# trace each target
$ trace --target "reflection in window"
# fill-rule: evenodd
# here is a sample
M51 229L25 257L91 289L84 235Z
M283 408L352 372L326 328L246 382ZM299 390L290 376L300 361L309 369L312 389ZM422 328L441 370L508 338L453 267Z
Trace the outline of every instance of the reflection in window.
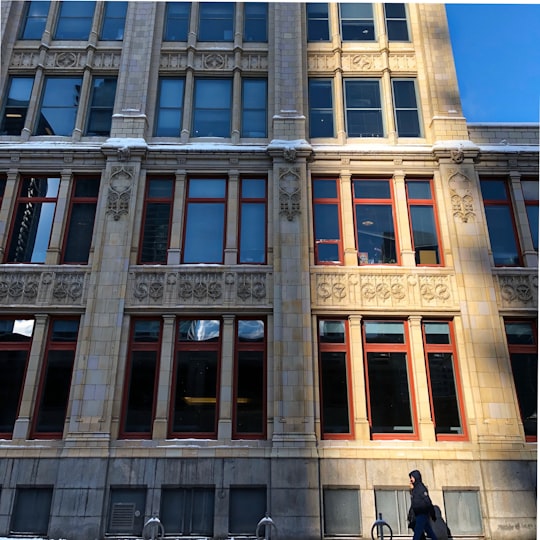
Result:
M341 35L343 41L373 41L375 38L375 32L373 12L373 6L369 3L340 3Z
M360 265L371 264L397 264L397 251L395 233L393 209L393 201L390 181L385 179L376 180L366 179L353 179L353 191L356 227L358 259Z
M344 81L346 115L347 133L348 137L383 137L384 133L382 115L382 111L379 80L367 79L349 79Z
M309 91L309 121L310 137L334 137L333 106L332 83L332 79L313 79L309 80L308 93Z
M22 179L17 205L17 208L8 251L8 262L44 263L45 261L50 238L60 182L60 178L36 177Z
M92 84L92 92L88 118L88 122L87 135L92 135L107 136L110 134L117 82L117 78L94 78Z
M61 40L88 40L91 29L95 6L95 1L62 1L61 4L54 39Z
M183 263L223 263L224 251L226 191L226 180L222 178L189 178L184 237Z
M521 183L527 214L534 249L538 252L539 221L539 180L522 179Z
M195 84L192 137L230 137L231 127L232 83L232 79L196 79Z
M307 21L307 28L308 40L309 42L320 41L329 41L330 37L329 34L329 25L328 4L326 3L306 3Z
M0 135L20 135L24 126L33 85L34 78L28 77L12 77L10 83L4 108L0 130Z
M392 79L395 117L397 132L399 137L420 137L421 133L419 119L419 114L416 96L415 81L412 79Z
M313 178L313 205L315 237L315 260L317 264L338 264L342 262L342 246L340 228L340 210L339 189L337 179Z
M26 10L20 33L20 39L30 40L31 39L41 39L45 28L49 10L50 2L41 0L37 1L31 1L26 3Z
M198 41L233 41L234 33L234 25L235 3L231 2L201 2L199 5L199 26Z
M239 263L256 264L263 264L266 259L266 237L267 233L266 228L267 217L266 190L266 179L250 178L241 178L240 207L240 228Z
M242 80L242 128L241 133L242 137L266 137L267 133L267 83L266 79L255 79L247 78Z
M166 8L164 32L163 41L187 41L187 37L189 28L191 2L166 2Z
M55 135L70 136L74 128L80 96L81 86L81 78L53 77L46 78L38 123L36 131L36 135Z
M184 79L160 78L159 83L159 98L158 102L155 135L167 137L179 137L181 132L184 92Z
M443 494L447 525L451 531L453 536L483 536L482 519L482 515L480 507L478 491L472 490L444 490Z
M247 42L267 42L268 38L267 24L268 8L268 3L264 2L247 2L243 4L244 6L244 29L243 40Z
M100 39L105 40L118 41L123 39L124 35L125 20L128 3L123 1L107 1L105 4L105 9Z
M410 531L407 527L407 516L411 503L411 499L409 490L379 489L375 489L375 499L376 515L382 514L385 521L389 524L394 535L409 535Z

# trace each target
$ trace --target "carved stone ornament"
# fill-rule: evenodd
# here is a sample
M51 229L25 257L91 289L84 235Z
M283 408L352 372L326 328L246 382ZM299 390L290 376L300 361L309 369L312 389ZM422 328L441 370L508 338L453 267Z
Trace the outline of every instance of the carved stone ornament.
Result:
M78 55L72 52L65 51L67 52L61 52L56 55L55 62L56 66L61 67L73 67L77 65L77 59Z
M129 214L129 204L131 196L134 171L133 167L127 167L122 166L118 167L112 167L111 172L110 181L107 204L107 214L112 214L115 221L119 220L122 214Z
M451 170L448 182L451 197L452 209L454 217L460 219L464 224L475 218L471 185L469 178L459 171Z
M459 164L463 163L465 155L464 154L463 150L459 149L455 149L451 150L451 158L454 163Z
M513 307L537 307L538 303L538 275L529 274L527 275L501 275L497 276L501 299L502 303L502 307L506 308Z
M300 170L296 168L279 169L279 192L280 214L286 216L288 221L293 221L294 217L301 213L300 204L301 200L300 183Z

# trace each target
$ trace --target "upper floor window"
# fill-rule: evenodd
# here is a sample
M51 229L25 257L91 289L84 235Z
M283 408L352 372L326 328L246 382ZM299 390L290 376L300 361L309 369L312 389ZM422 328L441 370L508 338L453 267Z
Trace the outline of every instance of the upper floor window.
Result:
M116 93L117 79L112 77L95 77L92 82L91 96L87 124L86 135L92 135L107 136L110 134L115 97Z
M107 1L105 4L105 8L102 25L100 39L105 40L118 41L123 39L124 35L125 20L128 2L120 1Z
M267 22L268 16L268 3L262 2L246 2L244 5L244 29L243 40L247 42L268 42L268 26Z
M69 1L61 1L60 9L55 32L54 39L61 40L88 40L92 24L96 1Z
M12 77L10 80L1 121L0 135L20 135L24 127L34 81L33 77Z
M242 137L267 137L267 83L266 79L244 78L242 81L242 127L241 131Z
M492 252L495 266L517 266L521 265L521 260L520 251L508 185L505 179L481 179L480 182Z
M328 3L320 3L306 3L307 21L307 31L308 41L312 42L315 41L329 41L330 37L329 30L329 20Z
M160 78L159 85L159 92L155 128L155 135L160 136L179 137L182 125L183 104L184 96L184 78Z
M239 251L238 262L249 264L264 264L266 261L266 234L267 212L267 190L265 178L250 178L246 177L240 179L240 205L239 228Z
M22 22L19 37L26 40L34 39L36 40L41 39L46 25L50 5L50 1L31 1L26 3L24 16Z
M369 3L339 3L340 12L341 36L343 41L374 41L375 37L375 30L373 10L373 5Z
M538 350L536 321L507 319L505 323L506 336L515 388L525 434L527 440L535 441L537 437L538 376Z
M417 265L437 265L441 264L441 252L439 242L439 238L431 180L406 180L406 189L413 248L415 251L415 260Z
M398 251L396 243L393 203L393 193L390 180L386 179L353 179L353 195L354 213L356 228L356 239L358 255L360 265L369 264L397 264Z
M346 79L344 82L344 91L347 133L349 137L383 137L384 133L380 87L380 83L378 79ZM351 4L351 6L359 6L365 4Z
M398 436L411 438L415 431L416 419L414 415L412 384L408 355L408 345L406 337L407 323L403 321L364 321L363 330L365 373L367 389L368 418L371 430L372 438L394 438Z
M334 137L334 117L332 79L325 79L311 78L308 85L309 101L309 121L310 137Z
M174 41L187 42L187 37L189 29L191 2L167 2L166 5L165 22L163 40L166 41Z
M416 85L414 79L392 79L395 119L397 133L399 137L421 137L421 132L418 106L416 95Z
M521 180L521 185L527 213L532 239L534 249L538 251L539 221L539 183L538 179L526 179Z
M342 262L343 258L343 250L340 226L341 221L340 216L340 208L339 185L337 178L313 178L313 212L315 243L315 260L317 264L338 264Z
M386 28L389 41L409 41L409 34L407 20L406 5L403 3L385 3L384 8Z
M7 262L24 263L44 263L50 239L60 183L60 177L28 177L21 180L16 206L16 212L8 243Z
M194 93L193 122L192 135L195 137L229 137L231 132L232 83L232 79L212 79L200 78L195 81Z
M199 18L198 41L211 41L232 42L234 37L234 28L235 6L234 2L201 2L199 5Z

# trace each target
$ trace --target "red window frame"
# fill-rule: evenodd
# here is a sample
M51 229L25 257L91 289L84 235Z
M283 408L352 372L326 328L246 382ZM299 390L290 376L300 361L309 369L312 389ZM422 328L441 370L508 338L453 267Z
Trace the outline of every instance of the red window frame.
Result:
M383 265L387 266L392 265L400 265L401 262L398 232L396 221L396 211L393 184L390 178L364 177L353 177L351 183L353 207L353 218L355 229L355 238L357 249L359 265ZM383 262L385 261L369 263L371 253L364 250L359 244L359 239L358 235L360 226L369 227L373 225L373 221L369 218L365 220L362 217L362 222L358 224L357 211L357 207L368 206L389 206L391 209L394 240L395 261ZM356 197L355 192L355 184L363 182L387 182L389 190L389 198L382 198ZM381 256L383 251L376 246L373 249L381 251Z
M13 396L17 401L15 408L15 415L13 421L13 426L10 431L0 431L0 438L11 439L13 434L14 425L18 415L22 398L28 365L29 356L32 344L34 327L32 329L32 335L28 340L20 339L4 339L0 340L0 360L8 360L6 352L22 352L26 354L22 371L20 378L20 387L18 391L18 397ZM0 320L5 321L5 320L12 321L14 327L16 321L22 320L31 321L35 327L35 320L31 317L24 318L22 317L12 316L10 317L1 317ZM6 403L6 395L3 391L0 397L0 409L5 412L4 406L13 406L14 403ZM16 381L8 381L3 374L2 382L14 383ZM10 374L13 375L13 368L11 365ZM13 390L13 383L10 389ZM6 420L2 419L3 423Z
M146 181L144 202L142 218L138 255L138 264L167 264L167 251L170 245L170 237L174 204L175 183L174 178L165 176L161 177L153 176L149 176ZM160 259L154 260L143 261L143 250L145 235L145 230L148 213L148 209L149 205L169 205L169 211L166 244L165 257ZM171 182L171 192L169 196L151 196L150 192L152 181L165 180Z
M61 255L61 264L87 264L93 239L93 231L95 223L95 218L99 193L100 177L78 176L74 178L71 188L71 195L69 201L68 213L66 223L67 223ZM94 204L94 218L92 221L92 226L89 237L87 237L88 243L88 252L85 260L77 261L66 261L66 253L69 239L72 233L77 235L80 230L76 223L72 223L73 211L73 207L78 204L85 205ZM78 182L83 181L92 180L96 182L97 186L97 193L93 196L80 196L76 194Z
M217 428L219 417L220 377L221 369L222 323L221 318L203 317L181 317L176 320L176 330L170 406L169 421L169 438L217 438ZM197 389L193 383L199 382L194 378L195 373L187 373L189 379L180 381L179 365L182 353L214 353L216 358L215 379L215 387L212 395L203 395L208 393L203 380ZM175 421L176 403L180 397L190 407L194 407L193 411L197 414L197 406L203 414L205 405L213 405L214 416L212 430L202 431L181 431L175 430ZM181 341L180 328L182 321L193 321L197 322L206 321L217 321L219 326L219 334L216 340L189 340ZM179 382L191 383L193 388L182 388ZM196 395L186 396L180 395L184 390Z
M422 331L425 361L432 420L436 431L437 428L431 369L429 363L429 353L446 353L452 355L452 365L456 397L456 403L460 421L461 433L452 434L448 433L436 433L436 439L439 441L445 441L468 440L468 434L465 411L463 393L455 343L455 336L453 322L450 320L422 320ZM446 344L439 344L427 343L425 325L430 323L444 323L448 325L450 343Z
M315 246L314 251L315 263L318 265L342 265L344 260L343 250L342 227L341 207L340 196L340 179L331 177L313 177L312 181L313 201L313 230ZM338 238L333 239L321 238L317 238L316 207L319 205L329 205L337 207L337 221L336 226L338 230ZM315 186L317 181L331 181L335 182L336 197L316 197L316 190ZM323 261L319 256L319 246L332 245L337 246L338 254L338 259L335 261Z
M371 435L371 440L389 440L393 439L408 440L418 440L418 425L414 384L409 337L408 323L406 320L392 319L367 319L362 321L362 338L364 350L364 369L366 385L366 403ZM411 425L412 429L411 433L389 432L374 432L371 397L372 391L370 387L370 382L368 360L369 353L380 353L384 354L399 353L404 353L406 358L406 369L408 380L409 402L411 418ZM403 325L403 329L404 343L400 344L396 343L367 343L366 336L366 323L399 323ZM376 393L379 389L372 389ZM390 397L387 393L385 397Z
M160 360L162 340L163 323L162 319L157 317L149 318L136 317L131 320L128 352L125 373L122 407L120 430L120 438L127 439L149 439L152 437L153 425L155 418L159 380ZM154 353L154 359L155 363L153 376L154 380L151 389L152 394L150 407L151 411L150 428L145 431L136 431L128 429L128 416L130 412L130 404L132 397L131 391L133 387L137 393L133 379L136 375L134 373L134 361L137 353ZM136 332L137 324L141 322L149 322L158 323L158 334L156 338L145 341L137 339ZM140 396L140 392L136 395L146 400L148 396ZM144 371L142 374L144 380Z
M416 253L414 238L413 221L411 211L411 206L422 206L431 207L433 211L433 216L437 245L437 252L438 262L420 262L421 254L415 255L417 259L416 265L420 266L444 266L443 247L442 249L437 206L435 200L433 179L429 178L412 178L406 180L405 184L406 188L408 212L412 246ZM416 199L409 196L409 185L415 182L429 182L431 198L427 199Z
M328 318L326 317L318 319L318 324L317 331L319 351L319 383L321 434L322 440L351 440L355 438L354 421L354 414L353 399L351 358L350 351L349 325L347 319ZM325 431L325 403L327 398L325 397L323 367L323 357L324 353L340 353L345 355L345 372L347 396L348 431L339 433ZM325 342L321 341L320 325L324 322L342 322L344 329L344 338L342 343L338 342Z
M80 321L79 317L51 317L48 325L47 338L36 396L34 411L31 428L31 438L36 439L61 439L63 436L64 426L59 431L39 431L39 423L43 400L47 399L46 394L50 364L52 359L50 353L57 351L71 352L71 373L69 377L69 386L65 396L65 411L64 424L67 417L70 401L71 388L76 351L78 340L78 334L80 330ZM64 321L77 321L77 334L74 339L67 340L59 339L54 339L54 335L53 331L56 322L61 322Z
M267 326L265 317L243 317L235 321L235 345L233 390L232 431L232 435L233 439L266 439L267 430ZM259 387L260 397L261 416L260 421L260 429L251 431L240 429L239 423L242 415L242 405L249 405L250 396L239 396L241 392L257 390L257 383ZM263 333L262 340L256 341L241 341L239 331L240 322L259 321L263 323ZM255 381L251 375L253 371L240 373L241 367L241 361L240 357L242 352L259 354L261 358L261 366L259 376L259 381ZM246 388L246 382L251 382L252 388Z
M240 178L239 187L239 205L238 228L238 264L256 264L263 265L267 264L267 238L268 232L267 228L268 218L268 182L266 177L250 176L249 177L245 176ZM264 216L263 261L242 261L242 233L245 229L245 228L250 226L249 223L243 223L243 204L255 204L264 205ZM265 192L264 197L243 197L243 182L248 180L263 180L265 183Z

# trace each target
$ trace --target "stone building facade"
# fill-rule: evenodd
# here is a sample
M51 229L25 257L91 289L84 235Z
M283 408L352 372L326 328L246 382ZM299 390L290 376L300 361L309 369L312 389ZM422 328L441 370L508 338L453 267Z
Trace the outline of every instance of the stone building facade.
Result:
M454 537L497 539L536 538L538 179L538 125L468 124L462 112L443 4L358 4L122 2L28 2L5 0L1 3L0 257L0 536L30 535L75 540L152 536L150 517L160 518L166 536L208 538L255 536L258 521L268 512L278 538L370 537L373 522L380 513L398 536L407 536L408 471L419 468Z

